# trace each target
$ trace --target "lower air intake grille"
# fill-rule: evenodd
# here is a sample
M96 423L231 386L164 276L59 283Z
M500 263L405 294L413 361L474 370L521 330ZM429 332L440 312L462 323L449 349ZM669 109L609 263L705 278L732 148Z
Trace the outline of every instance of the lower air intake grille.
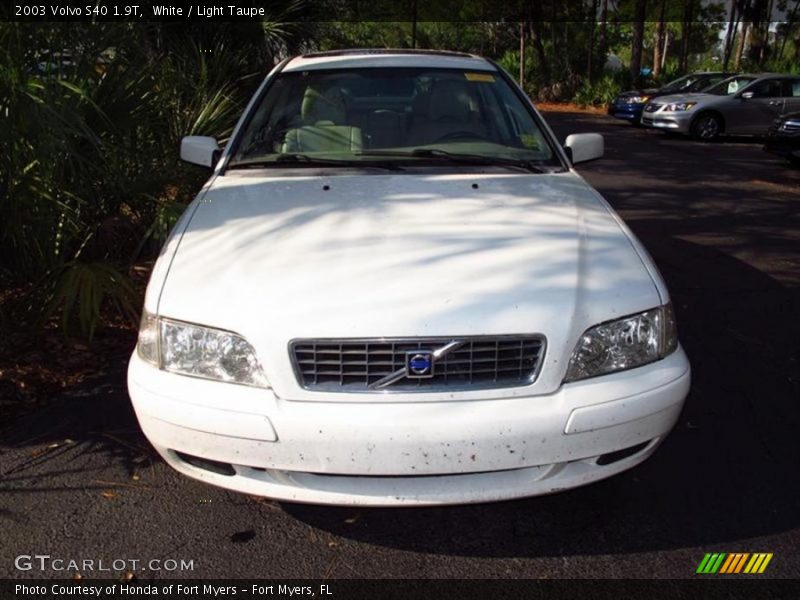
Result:
M433 338L373 339L300 339L290 343L290 352L299 384L309 390L329 392L433 392L439 389L454 390L466 390L478 388L496 388L529 385L535 380L544 354L545 340L539 335L522 336L440 337Z

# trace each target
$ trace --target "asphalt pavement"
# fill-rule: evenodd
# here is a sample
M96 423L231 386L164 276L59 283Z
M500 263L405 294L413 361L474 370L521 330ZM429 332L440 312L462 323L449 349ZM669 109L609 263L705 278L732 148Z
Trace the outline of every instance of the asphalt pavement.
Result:
M169 577L348 578L354 577L439 578L692 577L705 552L769 552L775 555L762 577L800 578L800 239L800 172L763 153L760 144L745 139L707 145L633 127L605 116L552 112L547 118L561 140L571 132L599 132L605 135L606 158L580 166L579 171L618 211L656 259L673 297L681 339L693 365L693 387L677 427L652 458L629 472L587 487L540 498L473 506L414 509L355 509L282 504L225 491L179 476L154 456L139 432L124 388L128 348L120 348L118 366L100 379L85 382L51 404L45 411L0 426L0 578L72 577L71 559L85 577L109 577L131 569L138 580ZM44 565L17 556L50 555Z

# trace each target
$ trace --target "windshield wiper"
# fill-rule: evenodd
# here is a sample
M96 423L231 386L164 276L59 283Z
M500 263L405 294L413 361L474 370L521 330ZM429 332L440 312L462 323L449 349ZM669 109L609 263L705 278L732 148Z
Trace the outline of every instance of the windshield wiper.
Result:
M242 161L238 161L229 165L229 169L246 168L261 168L279 165L294 164L300 164L311 167L317 166L367 167L395 171L403 171L402 167L385 161L369 161L327 158L311 156L306 154L298 153L282 153L270 158Z
M390 156L420 158L430 158L459 164L480 165L496 165L522 169L536 173L547 173L548 171L533 160L519 159L464 153L455 153L440 149L418 148L408 152L400 151L368 151L358 154L365 156Z

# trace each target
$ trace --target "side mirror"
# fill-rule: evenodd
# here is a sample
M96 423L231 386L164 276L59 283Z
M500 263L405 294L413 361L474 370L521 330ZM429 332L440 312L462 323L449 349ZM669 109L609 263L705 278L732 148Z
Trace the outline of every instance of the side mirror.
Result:
M754 92L750 91L747 91L740 94L740 98L743 99L747 100L748 99L752 99L754 96Z
M567 137L565 141L564 147L569 157L573 164L585 162L601 158L604 154L604 139L602 135L594 133L585 133L583 134L572 134Z
M214 138L205 136L186 136L181 139L180 156L181 160L194 164L206 167L213 167L216 163L219 157L220 149L217 142Z

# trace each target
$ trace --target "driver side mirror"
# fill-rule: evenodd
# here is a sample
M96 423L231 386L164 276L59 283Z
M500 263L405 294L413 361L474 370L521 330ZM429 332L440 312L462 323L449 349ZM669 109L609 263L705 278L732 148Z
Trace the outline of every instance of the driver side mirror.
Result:
M741 93L739 97L742 99L746 100L751 99L754 97L754 92L750 91L746 91L746 92Z
M187 136L182 138L180 150L180 157L183 161L201 166L213 168L218 160L221 152L217 142L214 138L205 136Z
M585 133L583 134L572 134L567 137L564 144L564 148L573 165L601 158L604 154L604 139L602 135L594 133Z

